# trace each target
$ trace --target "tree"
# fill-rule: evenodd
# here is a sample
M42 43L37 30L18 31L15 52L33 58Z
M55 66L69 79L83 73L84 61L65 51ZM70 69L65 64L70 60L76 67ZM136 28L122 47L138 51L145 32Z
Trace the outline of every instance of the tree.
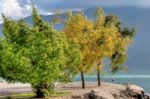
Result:
M103 62L104 58L108 58L111 60L111 64L110 66L113 72L114 71L116 67L116 71L121 70L125 67L121 66L123 65L127 57L127 51L128 47L134 36L133 30L132 29L130 30L127 28L123 28L121 25L121 23L118 17L112 14L107 16L106 17L102 8L97 8L96 13L96 18L94 22L90 20L81 12L78 13L74 15L72 12L68 12L67 15L68 16L66 21L65 22L65 26L64 31L69 42L71 42L75 44L78 44L81 48L80 47L82 58L82 62L80 66L78 66L79 71L81 72L82 88L85 88L84 76L85 75L83 74L88 72L96 66L97 75L98 85L99 87L101 84L100 77L100 73L103 72L104 65ZM132 37L126 36L130 34Z
M103 68L104 66L103 62L102 62L104 58L108 57L111 61L111 66L110 64L111 70L111 72L116 72L119 70L124 70L126 69L123 65L127 58L127 51L128 47L131 43L135 34L135 30L134 28L128 29L130 28L125 28L122 26L120 21L118 17L112 14L107 16L106 17L102 8L97 8L96 13L96 18L94 27L95 31L97 31L99 35L99 39L97 41L98 46L95 48L99 50L94 52L97 54L94 56L97 60L96 59L97 73L98 86L100 86L100 73L103 72Z
M104 10L102 8L98 8L97 7L96 12L95 14L96 18L94 26L94 30L98 33L99 37L97 41L96 42L96 46L98 50L95 52L96 57L95 55L96 61L96 66L97 70L96 68L97 73L97 77L98 85L99 87L101 85L100 74L103 70L103 66L104 67L102 60L103 62L103 58L105 57L104 53L105 55L105 51L103 47L101 46L104 46L106 44L104 40L103 32L106 32L104 31L105 17Z
M135 28L121 28L120 26L119 30L120 28L119 32L120 30L119 34L120 32L120 38L119 36L118 41L115 46L114 52L111 57L110 60L111 58L111 72L114 73L118 71L119 70L126 70L128 69L123 66L126 60L128 55L127 54L128 48L131 43L132 43L133 39L134 36L136 32Z
M97 39L96 43L95 47L96 46L97 51L95 51L95 56L94 56L96 59L95 64L96 62L96 66L97 76L98 86L102 85L101 84L100 77L100 73L103 72L104 65L103 62L104 58L109 57L109 55L111 55L113 53L114 45L117 39L118 32L118 28L117 30L116 26L112 26L111 24L110 26L108 25L113 23L108 20L107 22L107 17L109 16L105 16L104 12L102 8L97 8L96 12L95 16L96 14L96 19L94 23L94 30L96 31L99 38Z
M91 52L92 50L93 45L94 47L93 43L94 44L97 38L97 34L96 33L93 29L93 23L92 21L87 19L83 14L84 13L80 12L75 15L72 14L72 12L68 12L67 14L68 16L67 20L65 22L65 26L64 31L69 42L74 43L72 44L76 44L80 46L82 61L80 66L77 66L79 71L80 71L81 75L82 84L82 88L85 88L84 73L88 72L91 68L93 64L93 63L91 65L91 61L93 62L93 58L90 57L95 53Z
M55 30L47 23L42 20L39 15L34 6L33 8L33 26L31 26L24 22L23 20L15 21L2 15L3 17L3 37L1 38L0 45L0 76L7 81L12 82L30 83L35 91L37 97L44 97L51 92L52 94L54 91L54 86L53 84L58 81L68 81L72 79L76 73L77 71L75 68L76 65L80 65L81 58L80 55L80 51L78 47L74 44L68 43L65 36L63 32L58 32ZM70 68L68 69L66 71L66 68Z
M114 28L112 29L116 30L116 34L117 32L116 37L118 38L114 38L113 41L114 41L113 45L112 54L111 52L108 56L110 57L111 62L110 66L111 68L111 72L114 73L118 71L119 70L127 70L127 68L125 68L124 64L127 58L127 51L129 46L132 42L133 41L133 37L135 36L136 31L134 27L131 28L123 27L118 17L112 14L110 15L108 15L105 20L105 27L110 28Z

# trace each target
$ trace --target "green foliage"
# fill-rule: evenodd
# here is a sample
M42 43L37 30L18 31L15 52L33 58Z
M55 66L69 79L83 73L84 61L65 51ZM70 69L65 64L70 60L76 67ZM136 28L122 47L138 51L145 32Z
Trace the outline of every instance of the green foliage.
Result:
M66 61L66 67L63 67L64 73L63 71L64 75L64 77L60 80L67 81L72 81L74 76L76 76L77 75L79 71L77 67L80 66L82 60L80 59L82 59L81 52L79 49L81 48L79 46L75 44L70 43L69 42L68 47L65 51L67 59L66 58L67 63Z
M136 33L136 29L134 28L130 28L124 27L126 28L123 28L121 32L120 32L123 37L132 37L130 38L134 37L135 33Z
M34 93L21 93L19 94L13 94L4 96L0 96L0 99L30 99L36 96L35 95Z
M39 15L35 8L33 6L33 26L30 26L22 20L17 21L7 18L3 15L3 38L1 38L0 45L0 76L7 81L12 82L30 83L35 90L37 96L41 97L45 96L45 92L53 92L54 88L53 84L58 81L70 81L76 73L75 66L80 64L81 59L80 55L80 51L78 47L74 45L73 45L67 41L65 36L62 32L58 32L55 30L47 23L42 20Z

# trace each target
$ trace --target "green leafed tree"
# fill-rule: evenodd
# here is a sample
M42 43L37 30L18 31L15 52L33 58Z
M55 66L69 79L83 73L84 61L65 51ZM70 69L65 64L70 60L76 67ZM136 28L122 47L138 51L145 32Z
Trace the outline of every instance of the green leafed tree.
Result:
M80 51L78 46L74 44L68 43L65 36L62 32L58 32L52 28L49 24L43 21L34 6L33 8L33 26L28 25L24 20L15 21L3 15L3 37L1 37L0 44L0 76L5 80L10 82L14 82L29 83L33 88L38 98L39 97L44 97L50 93L50 92L54 92L54 84L55 82L59 82L70 81L75 75L78 72L75 66L80 65L81 61Z

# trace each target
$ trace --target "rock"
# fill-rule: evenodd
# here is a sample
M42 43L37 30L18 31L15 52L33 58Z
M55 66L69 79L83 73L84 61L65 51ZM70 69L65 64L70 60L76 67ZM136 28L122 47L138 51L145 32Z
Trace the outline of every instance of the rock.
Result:
M113 95L115 99L150 99L149 96L144 94L144 92L143 88L139 87L140 86L134 85L129 84L127 85L125 90L120 91L119 95L117 94L111 94Z
M97 92L95 90L91 90L91 92L84 94L84 99L100 99L97 97L99 97Z
M97 92L93 90L88 94L88 98L91 99L98 99L98 97L99 97Z
M144 89L143 88L138 86L134 84L129 84L126 86L126 90L120 92L120 97L122 97L126 99L130 98L133 99L131 98L136 99L147 99L149 98L145 98L148 96L145 96L144 91Z
M150 94L146 93L145 95L144 93L144 99L150 99Z
M99 99L108 99L102 96L100 96Z
M119 97L119 95L114 93L114 94L111 95L116 99L120 98Z
M138 94L143 94L144 90L144 89L136 85L132 84L133 85L128 84L126 88L127 91L131 91Z
M82 95L72 95L72 99L84 99Z
M145 95L144 98L145 99L150 99L150 96L149 95Z
M84 94L84 99L107 99L105 97L101 96L99 96L97 91L93 90L91 90L91 92Z

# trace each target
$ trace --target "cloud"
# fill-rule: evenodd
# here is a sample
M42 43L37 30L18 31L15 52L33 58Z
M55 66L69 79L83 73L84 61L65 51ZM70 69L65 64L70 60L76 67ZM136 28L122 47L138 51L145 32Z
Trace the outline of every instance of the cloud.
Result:
M2 0L1 3L0 7L1 5L1 13L5 14L5 15L14 19L24 18L25 17L31 14L31 7L29 3L29 2L22 6L20 4L17 0Z
M23 6L20 6L19 2L16 0L3 0L2 9L2 13L4 13L6 15L11 17L12 18L17 19L23 17L25 17L30 14L31 10L31 6L27 4Z
M1 9L2 11L2 6L0 5L0 13L2 12ZM1 16L0 15L0 25L2 22ZM2 1L0 1L0 4L3 4L2 3Z
M124 7L124 6L127 7L133 7L146 8L150 8L150 0L36 0L34 1L38 8L39 7L41 9L47 10L50 11L48 10L64 9L70 9L85 8L93 7L97 6L108 7L121 7L119 6Z
M82 9L92 7L98 6L107 7L131 7L146 8L150 8L150 0L34 0L34 2L40 14L44 14L45 15L50 14L48 15L53 14L54 11L55 13L55 10L60 10L77 9ZM1 12L14 19L17 19L31 15L31 5L30 0L0 0L0 12Z

